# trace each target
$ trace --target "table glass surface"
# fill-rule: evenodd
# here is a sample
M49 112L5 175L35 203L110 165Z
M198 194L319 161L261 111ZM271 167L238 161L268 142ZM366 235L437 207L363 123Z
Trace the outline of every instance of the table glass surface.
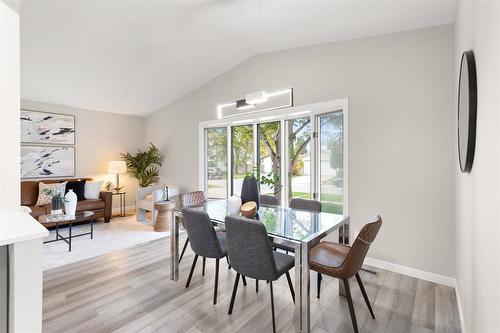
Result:
M38 221L41 223L52 223L59 222L74 221L82 219L91 218L94 214L94 213L90 211L82 211L80 212L75 212L77 213L73 216L62 214L51 215L51 214L42 215L38 217Z
M261 205L255 218L265 225L267 231L270 235L299 242L305 242L313 240L333 230L337 229L342 225L347 222L347 216L322 212L320 213L298 210L276 206L263 206ZM208 200L204 205L192 208L200 209L208 213L212 221L223 224L228 213L227 200Z

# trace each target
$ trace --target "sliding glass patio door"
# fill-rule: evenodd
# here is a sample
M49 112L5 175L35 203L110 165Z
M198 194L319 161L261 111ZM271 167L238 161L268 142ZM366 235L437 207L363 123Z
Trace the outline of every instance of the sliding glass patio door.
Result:
M252 174L254 171L254 133L253 124L248 125L232 126L231 129L231 195L240 195L243 181L246 174Z
M321 201L323 211L331 213L342 214L343 210L344 176L344 113L341 111L338 111L320 115L316 117L317 135L317 156L316 160L317 166L317 190L318 195L317 200Z
M206 175L207 179L206 194L208 198L226 198L227 196L228 177L227 172L227 127L222 127L220 128L208 128L205 130L206 148Z
M333 111L305 111L275 116L249 119L240 119L204 129L205 137L204 144L206 163L204 174L204 187L209 198L226 198L231 195L240 195L244 176L253 173L259 181L260 193L278 197L281 205L287 206L292 198L312 199L320 201L325 212L341 214L346 213L345 187L346 135L346 118L344 110L332 108Z
M287 129L286 148L287 146L287 183L288 203L292 198L312 199L312 165L311 160L313 156L311 149L312 143L312 125L311 121L314 117L307 116L298 118L292 119L286 121Z
M258 142L257 174L260 184L260 194L273 195L280 198L282 186L281 181L281 162L282 158L281 149L281 143L282 139L281 130L281 122L279 121L263 123L257 124Z

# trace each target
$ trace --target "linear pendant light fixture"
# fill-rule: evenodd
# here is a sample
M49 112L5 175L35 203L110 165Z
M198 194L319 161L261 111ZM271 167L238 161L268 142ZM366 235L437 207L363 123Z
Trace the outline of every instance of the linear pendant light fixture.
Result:
M286 89L270 92L260 91L253 93L246 94L245 98L231 103L219 104L217 107L217 114L219 119L236 116L244 114L267 111L287 107L293 106L293 88Z
M239 99L241 100L236 101L236 108L239 110L244 110L251 109L255 107L255 104L252 103L248 103L246 99Z

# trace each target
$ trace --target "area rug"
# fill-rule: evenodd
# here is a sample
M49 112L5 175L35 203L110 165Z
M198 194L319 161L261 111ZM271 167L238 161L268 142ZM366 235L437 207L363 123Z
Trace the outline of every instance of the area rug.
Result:
M43 266L43 270L47 270L68 264L108 253L142 243L169 236L170 232L155 232L149 222L137 222L135 215L131 215L123 217L114 217L109 224L101 221L94 224L94 238L90 240L90 235L78 237L72 239L72 251L68 252L68 245L64 241L60 241L44 244ZM86 224L73 227L72 232L76 234L82 233L90 231L90 225ZM46 240L55 238L55 230L51 230L49 236ZM64 227L60 234L67 235L69 229Z

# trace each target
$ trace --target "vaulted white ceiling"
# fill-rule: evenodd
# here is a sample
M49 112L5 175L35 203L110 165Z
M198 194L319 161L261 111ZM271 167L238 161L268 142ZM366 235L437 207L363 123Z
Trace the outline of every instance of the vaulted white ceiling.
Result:
M438 25L452 23L455 17L456 0L212 0L89 0L67 1L22 0L21 8L21 96L25 99L103 111L142 116L152 113L219 75L248 58L259 53Z

